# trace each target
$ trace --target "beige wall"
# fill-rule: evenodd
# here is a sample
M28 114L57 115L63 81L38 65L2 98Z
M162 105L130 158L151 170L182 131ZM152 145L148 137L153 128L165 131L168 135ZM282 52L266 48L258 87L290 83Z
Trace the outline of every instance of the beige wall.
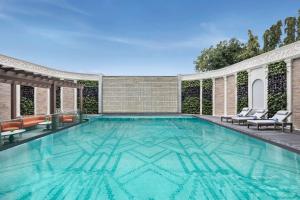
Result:
M70 112L74 111L74 90L75 89L71 88L64 87L63 90L63 112Z
M106 113L117 112L126 113L135 112L139 113L144 112L177 112L178 107L178 81L177 77L116 77L109 77L105 76L103 79L103 112Z
M227 89L226 93L227 99L227 115L235 115L236 113L236 84L235 75L232 75L227 77Z
M0 83L0 120L7 120L11 119L11 85L9 84L4 83Z
M224 115L224 78L216 78L215 81L215 101L214 106L215 112L214 112L216 116Z
M297 59L293 61L292 68L292 107L293 117L292 117L295 128L300 129L300 59Z
M36 113L37 115L42 114L47 114L48 102L49 104L48 95L48 89L46 88L36 88L36 105L35 103L36 109Z

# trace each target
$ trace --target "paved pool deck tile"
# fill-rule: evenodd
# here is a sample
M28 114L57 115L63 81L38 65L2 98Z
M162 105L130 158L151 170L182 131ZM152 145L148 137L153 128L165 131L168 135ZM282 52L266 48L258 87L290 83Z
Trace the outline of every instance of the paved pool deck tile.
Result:
M199 115L193 115L195 116L208 121L215 123L224 127L232 129L248 135L265 141L281 147L297 153L300 154L300 131L298 131L294 130L291 134L288 129L284 132L281 131L281 129L275 130L270 129L272 128L264 129L263 126L261 130L257 130L253 127L247 128L247 125L241 125L233 124L230 122L224 122L226 121L221 122L220 117L213 116Z

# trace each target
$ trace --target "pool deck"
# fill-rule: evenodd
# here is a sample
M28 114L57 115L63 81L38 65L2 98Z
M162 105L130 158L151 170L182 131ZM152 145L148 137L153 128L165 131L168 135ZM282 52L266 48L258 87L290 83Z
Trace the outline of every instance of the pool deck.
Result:
M262 128L261 130L258 130L253 127L251 128L247 128L247 125L241 125L233 124L230 122L224 122L226 121L221 122L220 117L201 115L193 115L200 118L217 124L221 126L235 130L247 135L260 139L273 144L289 150L297 153L300 154L300 131L294 130L291 134L288 129L284 132L281 131L281 129L275 130L270 129L272 128L266 129Z

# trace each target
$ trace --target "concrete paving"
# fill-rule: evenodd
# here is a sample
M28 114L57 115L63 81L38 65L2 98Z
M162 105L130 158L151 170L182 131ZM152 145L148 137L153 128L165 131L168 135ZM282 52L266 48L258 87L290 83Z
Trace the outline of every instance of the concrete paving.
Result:
M300 154L300 131L296 131L294 130L291 134L288 129L284 132L281 131L281 128L277 130L262 127L261 130L258 130L253 127L247 128L247 125L241 125L233 124L230 122L221 121L220 117L201 115L195 115L195 116L208 121L215 123L224 127L232 129L248 135L265 141L281 147L297 153Z

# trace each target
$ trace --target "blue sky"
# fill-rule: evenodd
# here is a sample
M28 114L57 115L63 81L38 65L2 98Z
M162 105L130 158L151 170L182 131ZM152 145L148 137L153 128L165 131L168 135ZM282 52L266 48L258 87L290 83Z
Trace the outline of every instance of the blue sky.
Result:
M283 19L288 16L296 16L300 5L300 0L250 0L246 1L234 0L103 0L0 0L0 53L47 66L70 71L93 73L103 73L107 75L173 75L191 73L195 72L193 62L202 49L218 42L218 41L235 37L243 41L247 41L247 30L250 29L261 38L263 31L279 19Z

